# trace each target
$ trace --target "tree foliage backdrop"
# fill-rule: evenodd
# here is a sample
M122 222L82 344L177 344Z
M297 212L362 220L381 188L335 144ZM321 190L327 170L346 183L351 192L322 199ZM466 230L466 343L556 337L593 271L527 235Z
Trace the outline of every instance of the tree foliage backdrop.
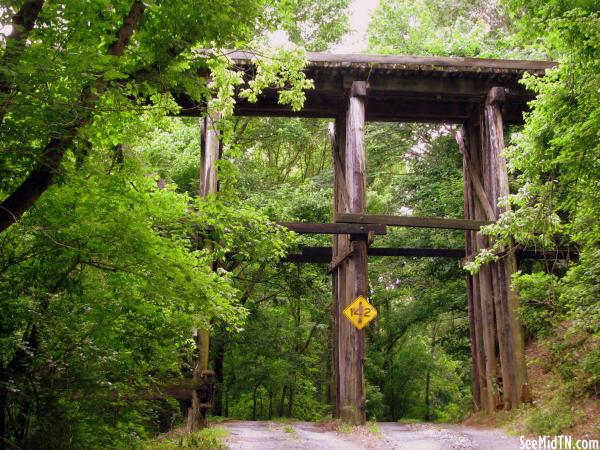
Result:
M0 437L0 448L132 448L178 424L182 413L175 399L153 399L157 382L190 375L194 347L189 335L192 327L211 326L211 363L219 383L212 414L249 419L289 417L313 420L329 415L331 395L331 298L329 277L322 266L277 263L300 245L331 245L327 237L298 237L273 224L278 221L329 222L332 214L332 172L326 120L224 118L224 141L219 195L198 199L199 134L197 120L176 118L178 93L202 102L217 94L217 106L230 113L234 90L251 98L272 82L287 86L281 98L298 108L310 83L299 74L304 62L301 48L264 57L268 31L283 30L302 48L322 51L347 31L346 1L93 1L8 0L0 8L0 25L13 24L0 48ZM584 398L598 401L600 378L598 287L600 283L600 198L599 20L596 1L505 0L501 2L381 0L369 27L369 53L553 59L561 64L545 77L523 81L539 94L523 127L507 130L513 210L502 217L501 226L489 228L499 246L516 243L532 248L574 247L581 253L579 263L524 263L513 281L522 299L521 315L529 339L543 346L557 396L523 416L530 431L555 434L576 424L568 405ZM469 347L464 274L451 259L370 259L370 296L381 315L367 330L367 411L369 418L457 421L471 410ZM368 212L462 217L462 163L449 126L374 123L367 126ZM376 241L377 246L462 247L464 235L447 231L394 230ZM265 72L252 86L244 86L238 73L227 64L226 51L202 53L203 48L253 48ZM198 76L198 69L211 68L211 82Z

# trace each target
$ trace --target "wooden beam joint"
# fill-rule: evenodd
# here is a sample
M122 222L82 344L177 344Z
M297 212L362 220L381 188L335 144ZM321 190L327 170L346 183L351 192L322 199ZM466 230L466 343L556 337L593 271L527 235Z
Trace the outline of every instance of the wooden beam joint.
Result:
M490 89L487 95L485 102L486 106L496 103L504 103L506 100L507 94L511 91L507 88L494 86Z
M355 242L351 240L349 247L339 254L335 256L332 260L328 265L328 273L332 273L335 270L347 259L353 256L355 252Z

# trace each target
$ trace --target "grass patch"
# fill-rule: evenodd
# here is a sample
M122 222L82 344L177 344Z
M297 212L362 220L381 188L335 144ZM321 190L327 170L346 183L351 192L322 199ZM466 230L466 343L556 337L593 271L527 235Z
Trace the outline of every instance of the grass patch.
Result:
M294 437L298 437L298 433L296 429L293 426L289 425L284 425L283 427L283 431L288 434L292 435Z
M381 433L379 429L374 421L370 421L367 425L370 433L378 438L381 438Z
M351 433L353 430L353 426L349 424L345 423L341 423L339 426L338 431L342 432L343 433Z
M208 417L209 423L221 423L229 421L231 421L231 418L224 416L210 416Z
M277 417L273 418L269 421L276 423L290 423L296 420L297 419L286 417Z
M221 427L207 428L189 434L182 432L165 435L143 444L139 447L145 450L174 450L178 449L191 450L226 450L227 448L222 440L230 434L227 430Z
M417 419L407 418L402 418L398 420L397 423L402 424L408 425L413 424L417 424L423 422Z
M558 435L575 426L575 418L569 404L565 402L559 397L558 397L547 405L537 408L532 408L525 422L528 431L540 435Z

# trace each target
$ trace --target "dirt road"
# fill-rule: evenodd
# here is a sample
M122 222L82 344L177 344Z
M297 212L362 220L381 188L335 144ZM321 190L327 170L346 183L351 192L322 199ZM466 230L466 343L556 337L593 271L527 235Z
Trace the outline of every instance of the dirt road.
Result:
M230 450L400 450L515 450L520 448L518 437L509 436L500 430L486 430L454 425L416 424L378 423L379 436L369 433L367 427L357 428L351 433L332 431L314 423L300 422L283 423L265 422L230 421L222 425L231 432L226 442Z

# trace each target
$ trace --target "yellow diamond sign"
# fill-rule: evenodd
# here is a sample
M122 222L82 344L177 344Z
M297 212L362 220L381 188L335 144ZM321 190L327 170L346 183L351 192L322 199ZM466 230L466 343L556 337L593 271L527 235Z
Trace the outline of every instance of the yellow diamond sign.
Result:
M348 306L344 309L343 313L353 324L358 330L362 329L372 321L377 315L377 311L374 306L369 303L365 297L359 296Z

